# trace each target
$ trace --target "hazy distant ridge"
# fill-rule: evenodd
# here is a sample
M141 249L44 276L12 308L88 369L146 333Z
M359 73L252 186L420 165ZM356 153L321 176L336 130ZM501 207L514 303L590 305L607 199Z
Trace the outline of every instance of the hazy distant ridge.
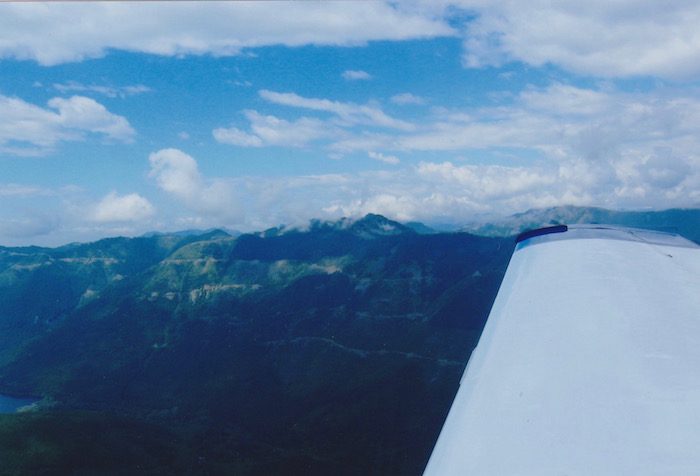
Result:
M512 236L529 229L558 224L605 224L648 229L676 233L694 241L700 242L700 209L673 209L661 211L614 211L601 208L565 206L542 209L535 209L490 222L476 222L465 225L461 231L487 236Z

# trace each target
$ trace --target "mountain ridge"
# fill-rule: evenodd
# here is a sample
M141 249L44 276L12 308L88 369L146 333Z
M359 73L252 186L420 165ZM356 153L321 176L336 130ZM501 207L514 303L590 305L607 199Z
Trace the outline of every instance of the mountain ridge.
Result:
M174 453L182 457L167 470L192 474L351 474L366 473L417 474L422 471L455 393L466 362L478 340L515 245L513 237L480 236L464 232L421 232L377 214L358 219L312 222L306 227L284 227L234 236L212 230L199 235L189 233L131 238L113 238L55 248L0 248L0 393L43 398L34 414L0 417L0 438L13 439L15 447L31 446L37 426L51 429L51 435L74 431L81 425L96 434L82 441L117 473L137 472L136 461L171 461ZM33 456L35 464L60 456L66 471L104 471L103 465L77 469L70 461L76 451L58 438L41 439L47 451ZM674 211L660 216L692 231L694 212ZM0 459L16 461L16 467L36 467L19 452L4 453L0 443ZM519 226L547 219L562 211L516 216ZM598 211L569 210L570 216L596 218ZM105 425L113 425L116 433L107 440L98 434ZM143 451L134 436L142 431L148 443ZM158 435L170 435L168 442L158 445ZM655 216L647 224L660 225L666 222Z
M527 230L551 225L564 224L597 224L616 225L675 233L679 234L695 242L700 242L700 209L693 208L683 209L673 209L654 211L618 211L595 207L564 206L541 209L533 209L489 222L475 222L464 225L460 231L487 236L512 236Z
M53 406L39 411L57 425L73 425L65 413L88 411L107 417L128 418L178 434L205 463L202 472L279 473L292 466L308 474L354 474L385 466L390 473L419 473L444 417L463 366L477 340L513 247L510 239L479 237L463 233L423 235L377 214L360 219L313 223L307 230L290 229L232 237L226 236L121 238L39 252L28 256L0 252L0 331L0 393L42 397ZM206 435L229 434L223 441ZM248 462L246 471L240 470L240 459ZM376 454L377 444L387 450Z
M177 240L205 239L207 237L235 238L245 235L256 235L265 239L292 233L302 233L310 231L331 230L340 231L348 229L367 238L389 234L414 232L420 234L451 233L470 233L482 236L497 236L501 237L514 236L526 230L559 224L602 224L627 226L690 235L695 242L700 235L700 208L676 208L661 210L616 210L597 207L567 205L544 208L536 208L506 216L473 220L460 225L454 224L432 225L417 221L402 222L390 219L378 214L370 213L364 216L355 218L343 217L336 220L311 219L304 225L281 225L261 231L240 232L223 228L192 229L169 232L152 231L136 237L108 237L89 242L75 242L53 247L31 245L19 246L0 246L0 250L11 250L17 252L38 252L52 250L67 250L112 240L152 239Z

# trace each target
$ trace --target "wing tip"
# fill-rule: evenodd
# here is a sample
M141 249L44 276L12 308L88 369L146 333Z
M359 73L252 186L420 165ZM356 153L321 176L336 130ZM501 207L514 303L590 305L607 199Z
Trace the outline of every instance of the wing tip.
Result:
M556 233L563 233L569 230L567 225L555 225L553 226L549 226L526 231L519 234L516 238L516 244L534 237Z

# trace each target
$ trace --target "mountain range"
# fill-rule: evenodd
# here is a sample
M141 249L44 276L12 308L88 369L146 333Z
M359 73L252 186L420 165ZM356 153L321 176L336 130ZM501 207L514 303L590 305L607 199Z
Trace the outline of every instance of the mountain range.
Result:
M614 211L601 208L565 206L542 209L535 209L503 218L486 221L475 221L461 227L460 231L486 236L512 236L529 229L558 224L602 224L655 230L679 234L696 242L700 241L700 209L674 209L659 211Z
M700 240L698 210L629 213L592 209L563 208L529 212L494 224L465 227L472 232L439 232L420 224L402 224L377 215L334 222L312 221L305 229L281 227L237 236L218 230L109 239L54 248L0 248L0 394L39 398L31 412L0 415L0 474L421 474L471 353L477 342L514 247L513 233L562 220L603 220L628 226L681 230L689 239Z

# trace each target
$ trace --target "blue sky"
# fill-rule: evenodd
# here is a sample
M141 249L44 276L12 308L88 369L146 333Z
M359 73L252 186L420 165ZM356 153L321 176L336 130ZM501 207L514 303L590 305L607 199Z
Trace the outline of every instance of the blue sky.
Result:
M332 219L375 212L400 220L453 223L558 205L589 205L623 209L657 209L700 206L700 31L700 8L690 1L661 6L637 2L530 2L465 0L454 2L281 2L0 4L0 244L57 244L158 230L219 227L248 231L281 224L303 224L311 218Z

